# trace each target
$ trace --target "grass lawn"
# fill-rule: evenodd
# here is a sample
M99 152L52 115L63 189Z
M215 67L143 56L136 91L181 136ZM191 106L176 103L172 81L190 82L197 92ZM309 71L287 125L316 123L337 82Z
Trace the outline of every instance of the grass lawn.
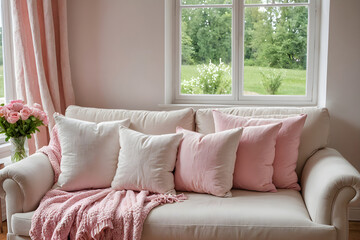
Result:
M306 70L300 70L284 69L282 70L284 78L282 84L279 89L276 95L305 95L306 83ZM272 69L272 68L252 66L244 66L244 91L257 93L258 94L265 95L267 94L264 88L261 83L262 76L259 72L263 71L265 72ZM186 79L190 79L193 77L197 77L198 74L197 69L197 65L183 65L181 68L181 80Z

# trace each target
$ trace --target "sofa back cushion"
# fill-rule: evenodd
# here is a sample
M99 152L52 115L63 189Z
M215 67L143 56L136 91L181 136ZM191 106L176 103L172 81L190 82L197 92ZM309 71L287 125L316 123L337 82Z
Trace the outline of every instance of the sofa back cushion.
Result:
M235 108L226 108L218 109L218 111L229 114L240 116L259 118L285 118L302 114L307 114L307 118L301 136L299 150L299 154L296 171L299 177L300 176L305 163L308 158L319 149L325 147L328 141L329 129L330 122L328 110L326 108L308 107L299 108L295 107L237 107ZM213 121L212 109L198 109L195 116L196 129L198 133L206 134L215 132L214 119Z
M126 127L130 125L130 120L128 119L117 121L109 121L96 124L96 123L69 118L59 115L54 114L54 116L58 131L58 135L61 148L61 165L60 163L61 172L58 179L57 185L61 190L68 191L77 191L87 189L93 189L110 187L113 178L115 174L120 149L119 136L119 127L124 126Z
M175 133L177 125L185 129L190 130L194 130L195 126L194 121L194 111L192 108L188 108L180 110L170 111L150 111L134 110L112 109L105 109L74 106L68 106L65 116L81 120L96 122L97 123L105 121L109 121L120 120L130 118L131 123L129 128L143 133L156 135L160 134Z
M235 164L237 151L243 128L236 128L223 131L216 133L204 135L196 132L185 130L182 128L178 127L176 132L183 133L183 139L179 147L175 170L175 184L176 190L203 193L208 193L216 196L225 197L231 197L231 193L230 191L233 185L233 175Z

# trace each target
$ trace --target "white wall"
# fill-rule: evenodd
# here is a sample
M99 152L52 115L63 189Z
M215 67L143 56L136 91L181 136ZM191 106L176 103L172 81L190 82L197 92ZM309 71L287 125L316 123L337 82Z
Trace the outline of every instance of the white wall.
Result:
M158 109L158 104L164 103L164 66L165 62L164 43L164 2L169 0L68 0L68 7L70 60L77 105L100 107L139 109ZM337 149L360 170L360 25L360 0L331 0L328 50L328 63L326 97L325 105L329 108L332 119L330 145Z
M115 108L144 109L155 109L159 103L163 103L164 95L164 0L68 0L69 45L72 76L76 100L76 104L84 106Z
M336 0L332 0L330 6L329 41L328 63L326 104L331 115L331 127L330 146L334 147L338 150L360 170L360 13L359 15L360 4L360 0L348 0L342 1Z

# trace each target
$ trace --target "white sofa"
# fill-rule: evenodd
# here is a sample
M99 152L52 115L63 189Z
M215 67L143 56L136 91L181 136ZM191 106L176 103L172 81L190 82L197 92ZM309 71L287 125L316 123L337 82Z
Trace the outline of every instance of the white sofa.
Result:
M348 204L360 191L360 174L337 150L326 147L329 131L329 115L327 110L313 107L303 108L281 107L283 108L253 107L219 109L224 112L243 116L283 118L304 113L308 115L303 131L300 144L297 171L302 189L300 193L294 190L281 189L276 193L267 193L239 190L232 190L232 198L221 198L205 194L185 193L189 199L180 203L163 205L152 210L145 221L142 239L244 239L249 240L253 239L294 240L301 239L314 240L324 239L329 240L348 240ZM41 153L37 153L0 171L0 193L5 196L8 220L8 239L28 239L32 215L44 194L52 187L54 175L46 156ZM97 109L74 106L69 106L66 112L66 116L84 120L98 122L117 119L130 118L132 123L130 128L150 134L161 134L175 131L175 125L181 124L183 128L195 130L202 133L209 133L214 132L214 126L211 109L202 109L195 111L191 109L163 112Z

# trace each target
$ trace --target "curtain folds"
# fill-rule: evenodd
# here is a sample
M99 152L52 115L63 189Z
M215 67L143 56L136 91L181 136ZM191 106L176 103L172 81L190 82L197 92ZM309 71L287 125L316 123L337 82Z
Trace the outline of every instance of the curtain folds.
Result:
M54 112L64 113L67 106L75 103L75 99L71 79L69 58L67 28L67 0L11 0L12 18L12 31L14 51L14 59L15 83L17 99L23 99L26 103L31 105L35 103L41 104L49 117L49 128L51 129L54 125L54 120L52 116ZM49 139L48 130L43 127L29 142L29 150L31 154L37 149L47 144Z

